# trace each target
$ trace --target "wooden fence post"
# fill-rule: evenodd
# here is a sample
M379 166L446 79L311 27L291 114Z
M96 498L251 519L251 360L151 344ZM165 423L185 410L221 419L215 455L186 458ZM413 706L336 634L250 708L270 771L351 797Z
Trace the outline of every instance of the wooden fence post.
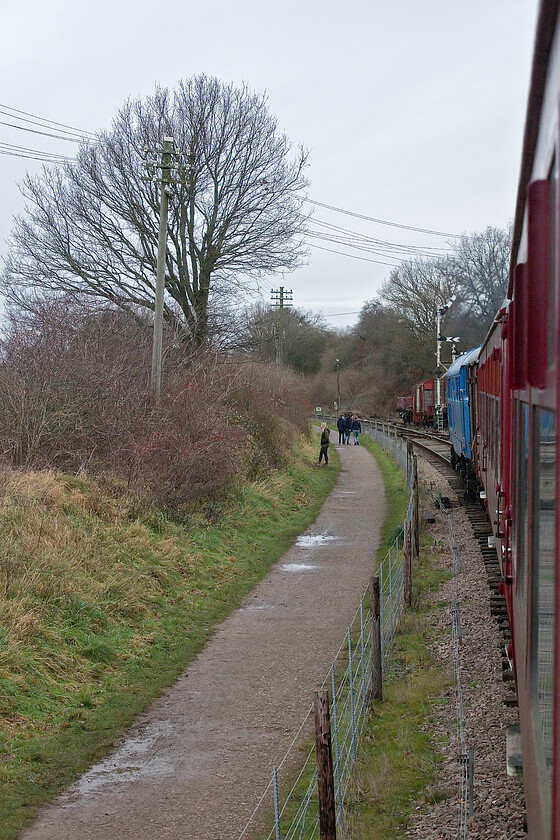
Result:
M382 655L381 634L382 630L380 620L380 582L378 576L372 579L370 590L372 633L372 700L382 700L383 669L382 668Z
M404 602L405 606L410 608L412 604L412 527L411 522L407 519L404 524L404 549L403 553L404 561Z
M318 777L319 820L320 826L320 840L336 840L336 812L331 740L329 707L328 690L315 691L314 707L315 714L316 750Z
M417 456L413 455L413 491L414 497L413 508L414 512L413 521L413 545L414 557L416 560L419 556L419 533L420 529L419 504L419 490L418 475Z

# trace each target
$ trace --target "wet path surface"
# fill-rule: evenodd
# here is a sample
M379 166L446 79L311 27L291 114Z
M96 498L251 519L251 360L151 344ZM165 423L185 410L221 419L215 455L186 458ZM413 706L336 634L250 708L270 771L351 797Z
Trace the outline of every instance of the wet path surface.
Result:
M126 734L111 755L84 775L23 833L24 840L119 840L125 838L164 840L236 840L270 778L271 768L280 761L312 703L313 692L324 679L370 577L384 511L384 488L376 463L364 447L337 446L343 463L340 477L317 519L216 632L198 657Z

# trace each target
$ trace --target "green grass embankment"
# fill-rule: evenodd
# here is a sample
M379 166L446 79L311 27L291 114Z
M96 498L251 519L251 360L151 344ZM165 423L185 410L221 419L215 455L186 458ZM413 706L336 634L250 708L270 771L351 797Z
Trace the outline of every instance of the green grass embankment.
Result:
M21 473L6 471L0 523L0 840L11 840L40 807L107 751L119 733L172 681L199 652L217 624L231 612L316 515L337 478L339 461L333 446L332 469L315 469L318 444L303 441L287 469L239 490L223 509L215 505L181 523L161 513L137 511L129 498L102 492L92 480L47 472Z
M432 551L433 540L425 533L421 538L421 554L413 570L413 608L404 613L388 658L388 669L384 677L383 700L373 706L359 745L357 769L348 792L345 817L345 838L353 840L400 840L412 809L449 796L449 791L438 787L436 779L441 760L437 744L431 733L432 710L449 685L449 678L434 663L429 648L433 635L434 613L444 608L436 593L448 575L439 568ZM386 489L387 511L378 558L382 559L404 520L408 504L408 490L402 472L380 447L365 436L360 439L375 456L382 472Z

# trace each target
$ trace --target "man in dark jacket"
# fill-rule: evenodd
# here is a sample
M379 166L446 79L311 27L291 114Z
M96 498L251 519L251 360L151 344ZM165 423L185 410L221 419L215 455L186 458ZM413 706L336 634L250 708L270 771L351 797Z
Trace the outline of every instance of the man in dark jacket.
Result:
M345 443L349 445L350 439L350 434L352 427L352 417L350 413L345 416Z
M345 419L343 414L341 414L337 421L337 426L339 434L339 445L345 443L344 439L345 427Z

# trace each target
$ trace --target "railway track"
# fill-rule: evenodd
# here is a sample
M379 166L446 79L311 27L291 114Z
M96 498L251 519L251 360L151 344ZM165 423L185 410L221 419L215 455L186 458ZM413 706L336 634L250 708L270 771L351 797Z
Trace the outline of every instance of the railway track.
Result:
M410 439L416 452L438 470L448 482L453 493L448 499L440 496L437 500L442 508L462 506L469 520L473 534L473 538L478 545L485 565L489 590L489 599L490 613L496 622L503 637L502 654L502 675L511 690L504 701L505 706L518 706L514 688L512 665L507 652L511 639L511 634L505 598L501 591L503 580L493 534L484 509L479 499L471 492L467 492L465 482L451 466L450 443L442 440L440 436L424 435L420 436L410 435Z

